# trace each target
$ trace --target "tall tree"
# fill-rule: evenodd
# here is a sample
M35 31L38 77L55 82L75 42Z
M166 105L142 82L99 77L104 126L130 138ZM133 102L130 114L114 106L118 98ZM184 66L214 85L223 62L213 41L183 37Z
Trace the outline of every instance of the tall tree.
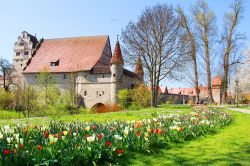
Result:
M193 13L197 31L201 42L200 43L203 48L205 53L206 71L207 78L208 94L208 102L210 103L214 102L212 94L211 79L211 68L210 59L211 49L210 51L213 41L213 39L216 33L215 15L214 14L209 8L207 3L203 0L199 0L193 7L192 11Z
M177 9L178 14L179 13L181 20L181 25L184 29L185 34L184 32L183 42L187 44L188 45L187 49L188 48L187 54L191 59L192 64L193 68L194 80L195 90L197 95L196 98L196 103L200 102L199 101L199 82L198 75L197 58L197 53L196 55L197 50L196 37L194 32L192 28L192 26L187 16L186 14L185 16L184 10L179 7Z
M237 33L237 26L239 23L242 17L243 8L243 4L241 0L235 0L234 4L231 5L231 11L226 14L224 20L224 31L222 35L221 43L223 44L223 70L224 70L223 74L222 93L223 93L222 98L222 102L226 104L228 85L229 75L229 71L231 66L236 64L242 62L240 62L241 54L234 54L235 51L237 51L239 42L241 40L244 38L243 35Z
M160 81L168 76L176 76L175 74L183 63L184 56L182 56L181 37L182 37L180 24L179 19L172 6L168 6L167 4L159 4L155 6L145 9L140 16L138 22L130 22L122 32L122 38L124 45L124 51L126 55L125 60L131 61L135 62L139 55L145 68L145 74L148 76L150 85L152 91L151 96L151 106L153 107L157 106L158 89Z
M55 82L53 78L52 79L52 75L48 67L43 67L43 68L39 74L38 79L38 84L45 89L45 109L47 109L49 96L49 91L51 87Z
M13 69L12 65L10 64L8 60L1 57L0 60L0 71L3 75L3 86L6 91L10 90L9 89L9 86L11 82L10 80L11 76L11 73ZM8 79L8 83L7 81Z

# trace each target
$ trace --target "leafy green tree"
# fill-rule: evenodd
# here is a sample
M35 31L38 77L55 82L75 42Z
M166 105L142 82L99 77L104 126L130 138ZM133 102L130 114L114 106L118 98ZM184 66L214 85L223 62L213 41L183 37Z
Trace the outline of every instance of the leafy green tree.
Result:
M145 85L141 84L142 85L137 85L132 91L131 89L131 94L132 102L137 105L143 107L149 107L151 104L151 92L149 88Z
M51 88L55 83L55 82L52 76L53 76L50 71L48 67L44 67L41 71L38 77L38 84L42 87L42 91L44 88L45 92L45 109L47 109L48 105L49 98L51 98L49 91L49 90L53 89Z

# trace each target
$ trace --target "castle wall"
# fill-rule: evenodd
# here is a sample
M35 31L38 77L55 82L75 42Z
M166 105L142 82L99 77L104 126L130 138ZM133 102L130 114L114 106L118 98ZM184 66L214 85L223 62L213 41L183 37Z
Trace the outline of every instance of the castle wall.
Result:
M78 95L82 98L84 105L86 108L90 108L94 106L94 105L98 103L109 104L111 103L111 80L110 78L111 74L92 74L89 72L79 72L77 78L77 85L76 89L78 93ZM65 78L64 80L64 74L66 73L56 73L58 74L53 74L51 75L53 80L54 81L56 86L62 90L68 90L70 86L69 79L69 75L66 80ZM30 85L32 86L39 87L38 81L39 75L39 74L24 74L25 80L26 85Z

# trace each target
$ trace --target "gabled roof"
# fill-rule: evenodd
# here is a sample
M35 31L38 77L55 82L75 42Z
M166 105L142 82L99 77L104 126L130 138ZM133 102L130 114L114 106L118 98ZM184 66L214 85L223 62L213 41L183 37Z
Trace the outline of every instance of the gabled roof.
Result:
M37 36L34 36L25 31L23 31L22 34L26 33L30 38L30 40L33 44L33 46L31 47L35 48L36 44L37 46L38 41L36 37Z
M63 72L84 71L88 71L92 69L101 57L103 53L106 44L109 39L109 36L90 36L88 37L81 37L67 38L47 39L43 40L36 52L29 61L26 68L24 69L23 73L38 73L46 67L49 68L49 72ZM58 63L60 64L57 66L51 66L51 63Z

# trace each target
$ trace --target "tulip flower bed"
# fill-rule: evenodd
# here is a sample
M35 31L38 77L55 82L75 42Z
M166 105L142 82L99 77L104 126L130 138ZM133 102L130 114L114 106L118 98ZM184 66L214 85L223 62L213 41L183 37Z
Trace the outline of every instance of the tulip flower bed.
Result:
M230 114L221 111L202 109L196 109L192 113L184 115L173 114L156 116L150 119L145 119L137 121L97 123L93 122L83 123L64 123L55 121L51 122L49 126L33 126L29 125L23 126L18 125L14 126L5 126L0 129L0 158L2 165L32 165L36 164L49 165L74 165L116 163L123 157L129 154L131 151L148 153L156 146L173 142L181 142L195 138L209 133L213 133L218 129L223 127L231 122L231 118Z

